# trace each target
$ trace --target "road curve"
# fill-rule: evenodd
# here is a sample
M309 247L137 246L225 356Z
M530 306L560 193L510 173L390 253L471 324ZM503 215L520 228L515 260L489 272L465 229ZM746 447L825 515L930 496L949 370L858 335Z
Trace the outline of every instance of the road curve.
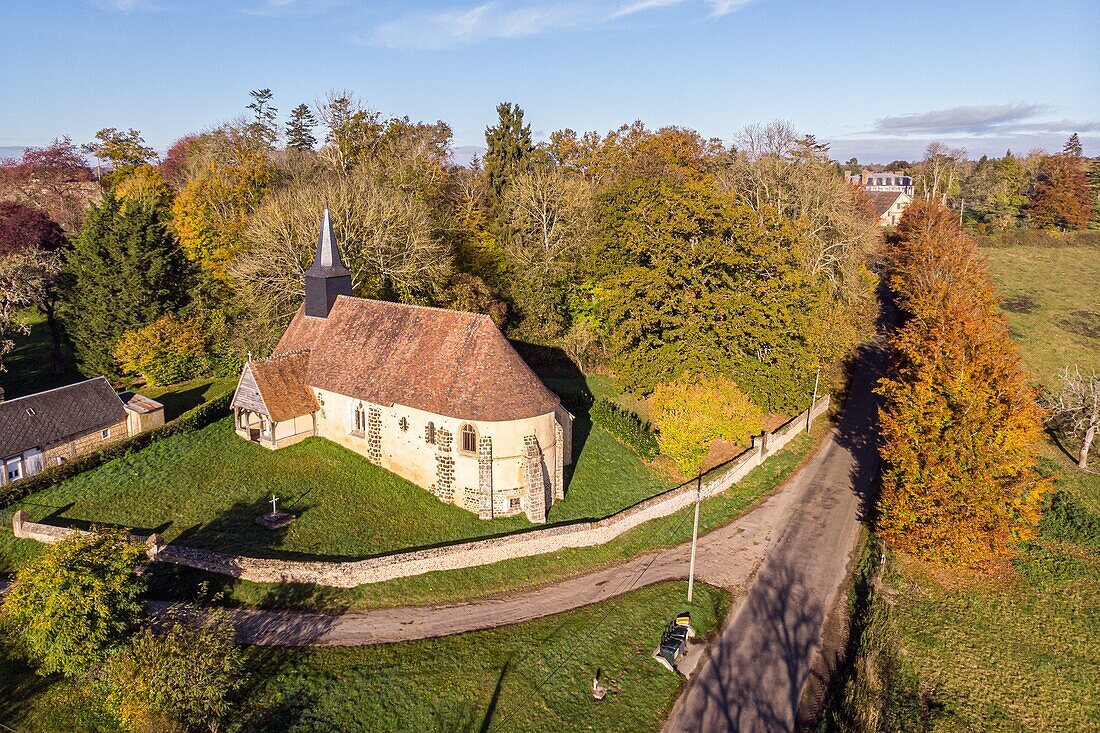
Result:
M774 534L765 559L746 595L731 612L719 639L709 647L707 661L678 701L665 727L666 733L690 731L745 733L794 731L800 699L810 674L812 660L821 645L821 635L827 609L832 607L859 535L859 515L863 498L869 495L878 471L875 401L870 391L883 357L877 348L866 347L842 416L829 441L784 489L794 497L791 513Z

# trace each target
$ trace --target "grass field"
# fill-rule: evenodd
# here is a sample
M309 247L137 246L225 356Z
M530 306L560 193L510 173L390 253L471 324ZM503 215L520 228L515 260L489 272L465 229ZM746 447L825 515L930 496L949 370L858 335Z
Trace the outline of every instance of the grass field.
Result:
M67 360L66 370L60 375L52 370L51 338L44 316L36 311L26 311L22 316L31 329L28 334L15 336L15 347L2 359L6 371L0 372L0 385L4 390L4 399L11 399L77 382L85 378L73 366L71 349L67 343L62 346Z
M1043 446L1042 471L1056 478L1055 492L1041 522L1039 538L1022 544L1012 566L988 576L932 574L914 561L897 558L887 563L882 585L872 596L870 624L861 642L860 658L876 671L849 684L849 725L826 730L870 730L866 724L876 713L884 716L875 730L968 731L1100 731L1100 475L1080 472L1066 455L1049 443ZM1100 318L1100 249L1019 247L985 250L1025 365L1037 383L1052 387L1062 366L1075 363L1086 369L1100 369L1100 340L1080 325Z
M422 489L327 440L311 439L274 453L236 437L228 417L196 433L173 436L28 498L20 504L33 519L81 526L92 522L158 532L167 540L207 549L260 556L358 558L401 549L504 533L531 526L522 516L482 522L472 513L441 502ZM552 507L549 522L603 517L667 488L668 482L647 468L635 455L600 429L585 428L582 448L568 478L566 499ZM299 517L285 530L273 533L254 523L273 493L282 498L282 506ZM0 531L0 565L11 570L33 546L14 541L7 529ZM227 383L207 380L173 392L193 401L224 389Z
M723 591L697 583L695 604L683 603L683 585L666 583L640 589L612 600L537 621L441 639L359 648L295 650L249 649L246 667L254 674L234 715L245 731L563 731L657 731L682 686L681 679L649 658L665 622L679 612L690 609L696 630L709 635L717 628L730 599ZM22 733L112 731L93 688L54 678L35 678L19 663L0 656L0 719ZM596 669L610 694L598 704L588 692Z
M294 584L254 583L172 566L153 565L153 592L157 597L191 599L201 590L221 595L221 600L232 605L274 608L293 607L331 611L450 603L519 591L612 565L646 551L691 540L692 512L690 508L669 516L651 521L603 545L499 562L491 565L426 574L348 589ZM817 425L813 436L802 436L726 492L701 503L700 534L726 524L791 476L819 439L829 430L825 424Z
M1100 248L1072 247L1010 247L981 249L992 272L1014 339L1018 345L1025 365L1036 381L1049 388L1057 383L1057 375L1065 366L1077 364L1084 370L1100 370Z

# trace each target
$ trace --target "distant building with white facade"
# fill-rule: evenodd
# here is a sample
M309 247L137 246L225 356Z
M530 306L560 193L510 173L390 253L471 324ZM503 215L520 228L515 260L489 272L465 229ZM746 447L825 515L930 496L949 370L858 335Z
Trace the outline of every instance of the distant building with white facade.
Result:
M898 172L870 172L865 170L857 174L846 174L846 180L849 184L859 186L867 192L882 226L896 226L914 195L914 187L912 177Z

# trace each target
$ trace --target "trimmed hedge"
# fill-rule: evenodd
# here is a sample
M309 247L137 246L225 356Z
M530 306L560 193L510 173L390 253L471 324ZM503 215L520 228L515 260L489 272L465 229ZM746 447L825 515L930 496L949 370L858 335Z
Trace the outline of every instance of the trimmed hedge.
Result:
M166 424L114 444L100 451L88 454L61 464L47 467L38 474L14 484L10 489L0 493L0 509L7 508L24 497L52 487L86 471L94 469L109 461L145 448L156 441L173 435L193 432L205 427L228 414L233 392L229 393L197 406Z
M642 421L638 415L605 398L601 398L590 408L589 415L592 422L605 430L644 459L651 460L659 454L659 448L655 436L648 423Z

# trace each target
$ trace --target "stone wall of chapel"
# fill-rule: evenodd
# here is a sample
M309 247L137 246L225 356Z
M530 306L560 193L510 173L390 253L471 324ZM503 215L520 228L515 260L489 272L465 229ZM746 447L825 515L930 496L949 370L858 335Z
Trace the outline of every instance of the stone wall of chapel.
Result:
M492 476L494 516L521 513L524 508L523 444L525 435L535 435L550 475L554 475L558 447L554 413L519 420L494 422L464 421L401 405L381 406L328 391L315 389L320 408L317 414L317 435L333 441L369 459L370 430L364 430L361 436L355 433L355 406L362 402L364 414L370 416L373 407L380 412L380 458L378 464L427 490L437 483L437 446L426 441L426 427L430 421L437 430L450 430L452 437L450 456L453 460L453 484L442 491L450 502L474 512L480 508L473 498L479 496L480 472L477 451L462 451L461 429L464 424L473 425L479 437L489 437L492 441ZM517 507L515 499L521 499Z

